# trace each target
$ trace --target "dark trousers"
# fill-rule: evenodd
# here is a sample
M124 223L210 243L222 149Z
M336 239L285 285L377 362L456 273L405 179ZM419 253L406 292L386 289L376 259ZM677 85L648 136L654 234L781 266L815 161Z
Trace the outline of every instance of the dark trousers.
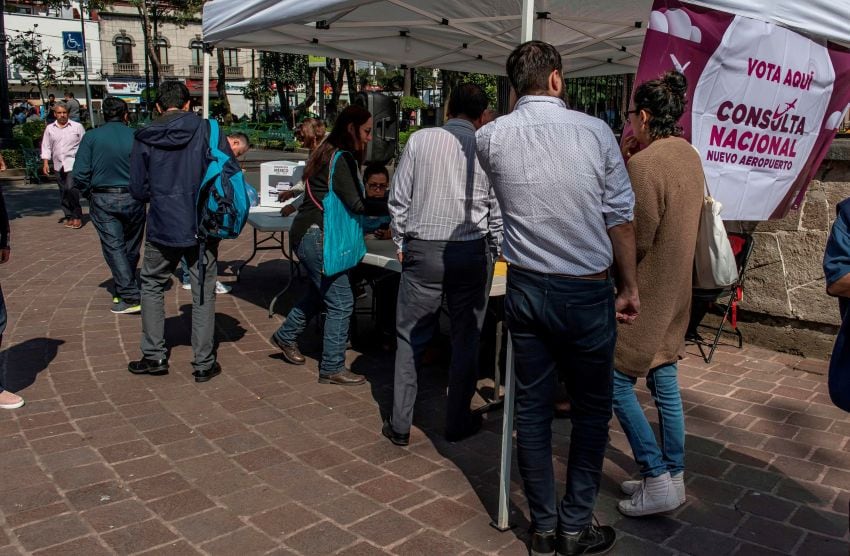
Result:
M534 528L542 532L558 528L568 532L577 531L590 523L599 487L612 409L613 359L616 337L613 285L610 280L585 280L535 273L510 267L505 305L506 320L513 342L516 365L516 418L518 465L522 477ZM552 459L551 428L554 400L559 378L564 381L571 400L572 429L566 481L566 494L557 506Z
M417 379L425 349L436 328L444 293L450 318L452 355L450 364L446 420L447 433L463 430L470 418L470 403L474 394L477 379L479 342L489 293L487 289L490 267L485 239L471 241L457 242L407 240L397 304L397 348L395 366L392 424L395 431L403 434L408 432L412 423L414 406L418 388Z
M204 297L201 305L201 298L198 261L200 252L198 246L184 247L170 247L146 241L141 277L142 332L141 351L145 358L158 360L167 358L167 349L164 337L164 292L182 257L186 257L189 265L192 290L192 327L191 340L194 356L192 365L195 371L208 371L215 362L214 340L215 322L215 288L218 246L218 241L207 242L206 255L206 271L204 281Z
M111 271L114 283L114 295L131 304L140 302L140 291L136 276L136 270L140 256L140 250L145 221L145 209L144 204L132 198L129 193L103 193L93 192L90 204L90 216L100 238L104 258Z
M60 202L65 218L82 219L82 208L80 202L80 191L74 187L73 174L60 169L56 174L59 189Z
M7 312L4 295L3 296L2 288L0 288L0 345L2 345L2 338L6 328L8 319ZM2 383L0 383L0 394L4 389Z

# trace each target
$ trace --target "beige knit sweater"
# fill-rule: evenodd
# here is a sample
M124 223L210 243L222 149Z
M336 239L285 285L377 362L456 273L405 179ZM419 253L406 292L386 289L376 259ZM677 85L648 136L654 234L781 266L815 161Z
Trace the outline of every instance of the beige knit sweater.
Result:
M635 222L637 250L637 278L641 305L638 320L632 325L619 325L615 365L620 372L637 377L645 377L652 368L677 361L684 353L684 336L688 323L691 300L693 259L704 192L703 170L698 154L685 139L672 137L656 140L629 160L628 169L635 195Z

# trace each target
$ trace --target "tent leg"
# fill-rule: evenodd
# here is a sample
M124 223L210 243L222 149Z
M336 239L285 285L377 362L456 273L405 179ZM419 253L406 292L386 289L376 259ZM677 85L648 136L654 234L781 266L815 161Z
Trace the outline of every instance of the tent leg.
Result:
M503 414L500 465L499 477L500 475L498 514L496 521L491 522L491 526L502 532L510 530L515 524L510 523L510 506L509 502L510 494L513 428L515 385L514 363L512 339L509 331L507 344Z
M210 67L211 53L209 48L204 48L203 67L203 116L205 119L209 119L210 107Z

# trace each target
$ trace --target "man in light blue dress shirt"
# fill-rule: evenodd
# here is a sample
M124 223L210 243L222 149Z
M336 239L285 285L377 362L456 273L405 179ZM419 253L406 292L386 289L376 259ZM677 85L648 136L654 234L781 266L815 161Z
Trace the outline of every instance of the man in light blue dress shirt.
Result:
M540 555L598 554L609 550L617 538L612 527L593 525L592 514L597 496L612 410L612 379L617 320L632 323L638 312L632 189L619 148L611 131L603 121L568 109L561 99L564 85L560 55L553 46L536 40L519 45L508 58L507 73L516 99L514 110L477 131L477 157L490 180L502 211L504 231L503 256L510 263L505 308L516 359L516 417L518 461L532 520L531 554ZM572 427L565 497L556 505L551 440L554 396L559 379L564 381L570 396Z

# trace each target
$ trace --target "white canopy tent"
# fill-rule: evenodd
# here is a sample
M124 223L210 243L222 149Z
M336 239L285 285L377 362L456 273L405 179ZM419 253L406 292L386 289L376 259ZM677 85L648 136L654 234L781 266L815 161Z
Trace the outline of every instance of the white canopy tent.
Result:
M212 0L204 5L203 20L204 40L222 47L255 49L383 62L391 64L504 75L506 57L517 44L535 38L554 44L562 54L566 76L575 77L636 72L652 0L446 0ZM850 0L688 0L686 4L701 6L764 21L795 30L818 40L828 40L850 46ZM508 345L498 518L494 525L503 530L509 526L508 501L513 420L513 397L512 348Z

